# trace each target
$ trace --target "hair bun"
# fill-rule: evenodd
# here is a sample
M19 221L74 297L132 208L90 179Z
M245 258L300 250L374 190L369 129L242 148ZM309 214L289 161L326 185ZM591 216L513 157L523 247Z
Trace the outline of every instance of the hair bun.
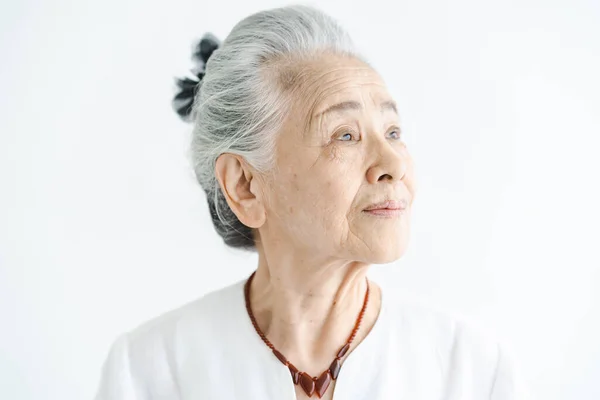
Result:
M213 53L220 45L220 41L211 33L206 33L195 47L191 57L198 63L192 71L196 79L186 78L181 79L177 78L176 83L179 89L173 100L173 106L178 115L184 120L188 121L190 119L195 96L200 87L205 74L205 67L208 60Z

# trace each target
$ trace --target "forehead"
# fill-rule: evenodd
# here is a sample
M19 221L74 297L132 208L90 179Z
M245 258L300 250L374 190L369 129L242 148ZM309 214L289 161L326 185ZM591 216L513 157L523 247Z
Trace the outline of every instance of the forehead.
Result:
M301 77L297 90L298 99L302 101L312 108L318 107L323 103L334 103L348 100L361 101L370 100L362 97L367 96L376 101L388 100L390 96L382 79L376 71L367 64L362 61L352 57L336 55L323 55L308 62L301 73Z
M384 81L374 69L364 62L356 58L342 55L321 54L299 62L291 63L280 70L280 83L283 89L290 97L290 108L287 120L296 126L303 126L307 129L314 118L319 116L319 113L341 103L353 103L364 109L372 107L380 108L383 103L387 102L391 103L392 99L388 92Z

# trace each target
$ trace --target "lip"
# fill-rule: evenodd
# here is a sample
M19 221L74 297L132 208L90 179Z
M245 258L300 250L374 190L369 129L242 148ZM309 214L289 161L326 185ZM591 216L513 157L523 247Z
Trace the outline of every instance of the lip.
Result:
M407 201L403 199L398 200L387 200L380 202L372 204L363 211L402 211L407 208Z

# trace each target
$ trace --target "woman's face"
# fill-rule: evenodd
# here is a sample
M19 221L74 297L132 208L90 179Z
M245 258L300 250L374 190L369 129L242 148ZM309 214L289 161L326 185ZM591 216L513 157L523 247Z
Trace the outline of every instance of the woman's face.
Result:
M276 144L276 168L264 189L266 220L264 226L259 229L261 235L290 241L313 255L373 263L386 263L396 260L403 254L408 242L411 206L415 188L412 161L403 139L395 105L379 75L362 61L342 56L325 55L301 66L298 74L294 75L296 84L287 93L292 100L292 106ZM386 200L400 201L407 208L402 212L380 213L364 211L371 205Z

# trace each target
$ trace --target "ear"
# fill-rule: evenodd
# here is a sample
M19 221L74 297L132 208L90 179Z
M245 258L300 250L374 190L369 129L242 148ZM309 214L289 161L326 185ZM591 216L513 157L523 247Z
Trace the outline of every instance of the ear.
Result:
M217 158L215 168L215 174L228 205L242 223L251 228L259 228L264 224L266 215L260 192L261 187L259 178L251 167L241 156L228 153L223 153Z

